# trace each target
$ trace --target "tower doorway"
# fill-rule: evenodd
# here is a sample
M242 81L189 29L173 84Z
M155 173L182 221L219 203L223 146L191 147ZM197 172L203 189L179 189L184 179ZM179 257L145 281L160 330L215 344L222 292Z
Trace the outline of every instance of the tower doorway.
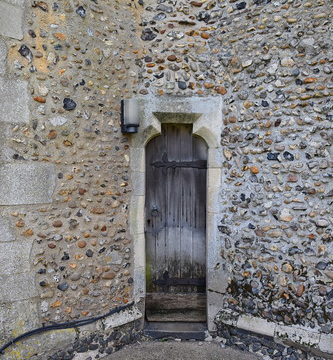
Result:
M146 319L150 322L206 322L206 217L207 157L208 149L204 140L192 134L192 124L162 124L162 133L147 144L146 151L146 173L145 226L146 252Z

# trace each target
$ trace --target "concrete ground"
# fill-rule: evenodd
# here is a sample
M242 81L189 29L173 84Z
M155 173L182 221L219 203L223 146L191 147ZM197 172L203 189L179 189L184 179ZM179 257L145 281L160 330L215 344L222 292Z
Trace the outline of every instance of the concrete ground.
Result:
M180 342L172 341L163 342L159 341L152 341L139 344L131 345L115 353L103 358L103 360L183 360L257 360L260 358L247 352L242 352L229 348L222 348L219 344L210 342L188 342L184 341Z

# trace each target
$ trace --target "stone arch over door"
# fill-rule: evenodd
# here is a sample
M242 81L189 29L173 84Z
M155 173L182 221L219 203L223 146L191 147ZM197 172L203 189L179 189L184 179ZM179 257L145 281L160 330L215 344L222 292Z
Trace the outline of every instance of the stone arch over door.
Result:
M138 100L140 107L140 125L138 133L133 135L131 141L130 162L131 176L133 189L130 202L129 219L130 233L133 239L134 283L134 300L143 302L145 297L145 250L144 217L145 199L145 147L150 140L161 133L161 123L193 124L193 134L203 138L208 146L207 179L206 247L207 281L207 316L208 330L215 331L214 318L222 306L222 299L227 283L227 276L226 271L221 271L220 248L218 242L218 233L220 193L222 181L222 156L220 144L220 139L222 128L222 100L218 97L210 97L206 98L196 97L187 98L183 97L146 97Z

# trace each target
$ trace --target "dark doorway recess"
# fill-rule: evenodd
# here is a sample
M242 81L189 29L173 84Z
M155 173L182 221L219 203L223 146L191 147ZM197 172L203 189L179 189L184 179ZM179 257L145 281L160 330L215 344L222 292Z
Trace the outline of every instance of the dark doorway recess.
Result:
M151 140L146 147L146 193L145 216L146 258L146 321L151 322L206 322L206 204L207 146L203 139L192 135L192 125L168 124L162 124L162 131L161 135Z

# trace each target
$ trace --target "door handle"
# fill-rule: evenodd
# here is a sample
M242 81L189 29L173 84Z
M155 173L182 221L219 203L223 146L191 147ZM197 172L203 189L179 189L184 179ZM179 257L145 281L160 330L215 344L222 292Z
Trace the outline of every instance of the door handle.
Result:
M159 210L157 206L152 206L151 211L151 215L155 217L159 215Z

